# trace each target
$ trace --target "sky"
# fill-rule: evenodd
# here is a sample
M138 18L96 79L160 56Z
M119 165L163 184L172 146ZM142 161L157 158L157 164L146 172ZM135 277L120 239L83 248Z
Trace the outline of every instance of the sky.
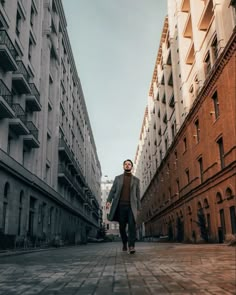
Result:
M117 175L123 173L123 160L128 159L134 160L137 148L145 110L148 100L148 95L156 58L165 17L167 13L167 1L149 0L62 0L67 22L67 28L75 62L83 91L96 148L102 171L102 180L108 179L112 180Z

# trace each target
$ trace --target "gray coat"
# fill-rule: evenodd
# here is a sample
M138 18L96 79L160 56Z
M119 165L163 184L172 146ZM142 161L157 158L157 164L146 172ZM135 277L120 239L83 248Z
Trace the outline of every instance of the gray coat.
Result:
M115 177L115 179L108 196L107 201L108 202L112 203L111 205L110 212L108 215L108 220L111 221L118 221L117 210L117 209L119 202L121 192L123 185L124 174ZM130 198L131 208L136 222L137 216L137 211L141 210L140 193L140 186L139 179L133 175L132 174L131 179L130 188L131 186L130 193Z

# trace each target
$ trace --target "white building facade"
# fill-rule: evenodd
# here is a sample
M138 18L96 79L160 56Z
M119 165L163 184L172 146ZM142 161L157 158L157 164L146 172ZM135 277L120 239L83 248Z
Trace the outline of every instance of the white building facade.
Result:
M101 222L101 170L81 84L75 64L66 27L66 21L61 0L9 0L0 2L0 168L0 228L2 234L9 238L9 244L14 239L19 242L27 237L34 242L40 240L51 241L57 236L67 242L86 242L87 236L95 236Z
M235 194L235 175L229 172L228 179L223 182L220 173L226 173L226 168L222 163L228 156L228 168L236 161L232 158L235 143L228 134L227 128L223 122L230 118L231 122L235 122L235 113L233 109L229 110L223 95L234 105L235 99L235 84L232 80L235 75L235 69L231 64L235 54L236 0L168 0L168 15L165 19L149 92L148 103L145 112L134 164L134 172L141 181L141 191L143 211L142 221L149 235L167 232L167 224L173 225L177 217L183 220L187 234L186 238L191 238L190 231L195 230L194 225L190 230L190 215L202 208L204 202L206 214L209 218L208 227L212 226L212 239L216 241L219 228L223 228L225 239L235 233L235 209L232 198ZM219 178L215 183L208 187L210 197L197 193L194 201L190 201L194 193L201 189L201 183L205 182L204 186L218 173ZM217 199L216 203L221 203L219 196L226 194L225 201L223 208L214 207L214 202L209 206L210 200ZM223 68L223 64L231 67L232 77L219 76ZM235 127L230 124L232 134L235 134ZM223 140L225 147L229 152L223 152ZM214 221L209 219L215 214ZM221 108L221 116L218 115ZM208 152L212 147L212 153ZM214 165L218 167L213 169Z

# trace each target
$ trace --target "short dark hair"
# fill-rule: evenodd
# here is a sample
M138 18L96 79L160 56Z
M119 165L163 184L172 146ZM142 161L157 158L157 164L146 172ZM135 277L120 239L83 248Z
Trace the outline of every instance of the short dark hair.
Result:
M123 163L124 166L125 162L129 161L131 164L133 168L133 164L132 160L128 159L126 159Z

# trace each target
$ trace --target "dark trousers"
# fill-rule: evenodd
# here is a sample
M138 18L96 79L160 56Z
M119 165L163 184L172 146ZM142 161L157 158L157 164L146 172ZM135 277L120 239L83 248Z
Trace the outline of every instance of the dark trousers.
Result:
M120 233L123 244L127 244L128 241L128 247L133 247L135 246L136 234L136 225L132 210L130 205L119 205L118 213L119 219L119 225ZM128 235L127 237L126 229L128 223Z

